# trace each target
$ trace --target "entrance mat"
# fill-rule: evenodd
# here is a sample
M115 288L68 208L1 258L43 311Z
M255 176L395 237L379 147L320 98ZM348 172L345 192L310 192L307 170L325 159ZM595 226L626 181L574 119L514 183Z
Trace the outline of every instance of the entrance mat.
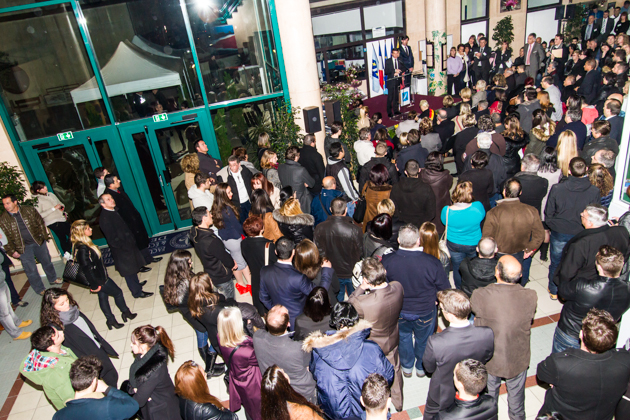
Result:
M152 256L158 256L158 255L170 253L178 249L183 249L192 248L188 238L189 229L185 229L179 231L150 238L149 249ZM106 266L114 266L114 261L111 255L110 247L106 247L101 249L103 260Z

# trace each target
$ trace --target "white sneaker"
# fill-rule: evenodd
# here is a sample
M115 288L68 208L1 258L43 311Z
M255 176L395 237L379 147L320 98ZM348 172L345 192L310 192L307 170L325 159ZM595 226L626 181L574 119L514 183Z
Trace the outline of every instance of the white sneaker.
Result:
M66 252L65 252L63 256L64 259L66 259L66 261L72 259L72 255L70 253Z

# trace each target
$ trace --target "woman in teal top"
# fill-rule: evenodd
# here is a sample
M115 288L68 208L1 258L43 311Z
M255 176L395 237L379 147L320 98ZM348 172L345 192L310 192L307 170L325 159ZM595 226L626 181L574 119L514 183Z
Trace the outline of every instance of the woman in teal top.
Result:
M456 288L460 289L461 285L461 276L459 272L459 267L462 261L466 258L472 258L476 256L476 247L482 236L481 223L485 217L485 210L482 203L478 201L473 202L472 187L472 183L467 181L457 185L452 195L452 199L453 205L443 207L441 214L441 218L442 222L447 228L446 232L447 236L447 244L450 252L453 272L453 276Z

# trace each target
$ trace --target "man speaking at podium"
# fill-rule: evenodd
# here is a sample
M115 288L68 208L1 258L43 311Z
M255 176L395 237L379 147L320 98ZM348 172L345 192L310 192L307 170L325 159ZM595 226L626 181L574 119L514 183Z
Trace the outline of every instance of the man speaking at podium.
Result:
M385 74L387 78L386 86L388 90L387 105L387 112L390 119L394 114L401 114L398 110L398 88L401 82L400 76L408 70L399 59L400 51L397 47L392 50L392 57L386 60L385 65Z

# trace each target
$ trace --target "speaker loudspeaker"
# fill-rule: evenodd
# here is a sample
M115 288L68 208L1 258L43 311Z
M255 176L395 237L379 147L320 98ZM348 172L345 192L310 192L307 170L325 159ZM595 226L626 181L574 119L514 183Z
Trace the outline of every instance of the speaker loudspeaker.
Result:
M312 106L303 108L303 114L305 126L305 131L308 133L315 133L321 131L322 127L320 117L320 111L318 107Z
M566 12L565 19L571 19L574 17L575 13L576 5L574 4L569 4L567 5L566 6ZM569 40L565 40L565 41L567 44L571 42L570 38Z
M340 101L324 101L324 107L326 114L326 121L329 126L335 121L342 121L341 112L341 106Z
M555 12L555 20L561 20L564 18L565 6L557 6Z

